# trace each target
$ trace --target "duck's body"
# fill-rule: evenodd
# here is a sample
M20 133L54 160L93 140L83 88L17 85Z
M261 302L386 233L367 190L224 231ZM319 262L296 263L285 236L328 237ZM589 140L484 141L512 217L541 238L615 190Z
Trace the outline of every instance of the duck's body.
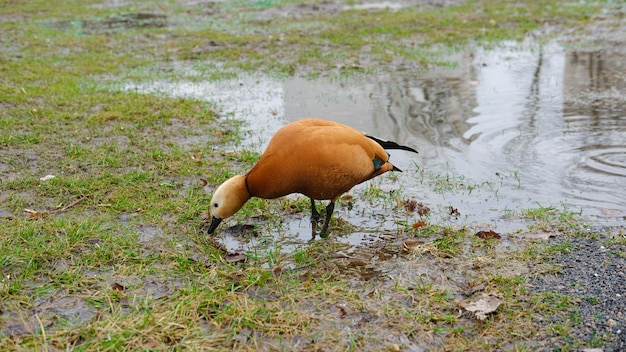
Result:
M319 217L313 200L330 200L327 210L326 219L320 235L326 238L328 225L336 199L356 185L388 171L401 171L388 162L389 156L384 149L401 149L416 152L414 149L368 136L353 128L339 123L319 119L309 118L290 123L276 132L262 155L254 167L245 175L238 175L228 180L216 190L211 203L212 224L209 229L209 233L213 232L222 219L232 216L252 196L268 199L276 198L293 193L301 193L311 199L312 212L313 238Z

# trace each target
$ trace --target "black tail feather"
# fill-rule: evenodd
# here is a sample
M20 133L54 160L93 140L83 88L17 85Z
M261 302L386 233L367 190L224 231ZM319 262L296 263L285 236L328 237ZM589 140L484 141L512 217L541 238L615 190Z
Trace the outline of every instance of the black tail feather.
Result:
M367 135L365 135L369 138L375 141L379 144L385 149L393 149L409 151L411 152L418 153L418 151L410 147L397 144L396 142L383 140L373 136Z

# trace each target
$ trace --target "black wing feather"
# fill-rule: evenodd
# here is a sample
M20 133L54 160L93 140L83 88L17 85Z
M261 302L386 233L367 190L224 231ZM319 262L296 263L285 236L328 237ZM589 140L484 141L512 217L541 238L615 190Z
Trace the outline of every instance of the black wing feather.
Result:
M393 149L409 151L411 152L418 153L418 151L410 147L406 146L400 145L396 142L383 140L373 136L367 135L365 136L375 141L379 144L385 149Z

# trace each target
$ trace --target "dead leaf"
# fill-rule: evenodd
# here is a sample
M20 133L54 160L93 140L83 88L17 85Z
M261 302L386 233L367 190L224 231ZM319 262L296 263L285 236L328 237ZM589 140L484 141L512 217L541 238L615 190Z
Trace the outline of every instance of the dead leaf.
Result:
M124 291L125 289L126 288L122 285L116 282L115 282L111 284L111 289L115 291Z
M202 185L202 187L206 186L208 185L208 181L206 179L202 178L198 179L201 181Z
M416 209L418 204L417 203L415 200L411 199L409 200L407 200L401 201L402 205L407 212L412 212Z
M402 249L406 252L410 252L414 250L417 246L423 243L422 241L416 240L407 240L403 241Z
M491 230L487 230L489 231L479 231L474 235L482 239L501 239L501 235Z
M273 276L276 277L280 276L280 275L282 271L282 267L281 266L277 266L273 269L272 273L273 271Z
M41 212L34 210L28 209L24 209L25 212L29 213L29 219L32 220L36 220L44 218L46 214L45 212Z
M466 310L473 313L478 320L485 320L488 314L495 312L496 310L503 302L500 298L492 294L482 294L481 296L470 300L461 302L459 305Z
M340 317L344 317L347 313L347 311L345 307L345 304L341 303L337 303L335 306L340 312Z
M419 229L426 226L427 224L423 221L419 221L417 222L413 224L412 223L412 228L417 230L418 229Z
M419 215L423 217L424 216L428 215L430 211L430 208L429 208L422 203L421 202L417 204L417 211Z

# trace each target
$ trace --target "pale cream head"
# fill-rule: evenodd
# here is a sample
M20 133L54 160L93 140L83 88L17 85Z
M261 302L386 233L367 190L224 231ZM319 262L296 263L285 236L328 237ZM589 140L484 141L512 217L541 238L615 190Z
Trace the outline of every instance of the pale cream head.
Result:
M219 186L214 193L210 203L209 209L212 219L212 223L208 232L212 233L222 220L234 215L247 201L252 196L247 192L245 177L244 175L238 175L229 179Z

